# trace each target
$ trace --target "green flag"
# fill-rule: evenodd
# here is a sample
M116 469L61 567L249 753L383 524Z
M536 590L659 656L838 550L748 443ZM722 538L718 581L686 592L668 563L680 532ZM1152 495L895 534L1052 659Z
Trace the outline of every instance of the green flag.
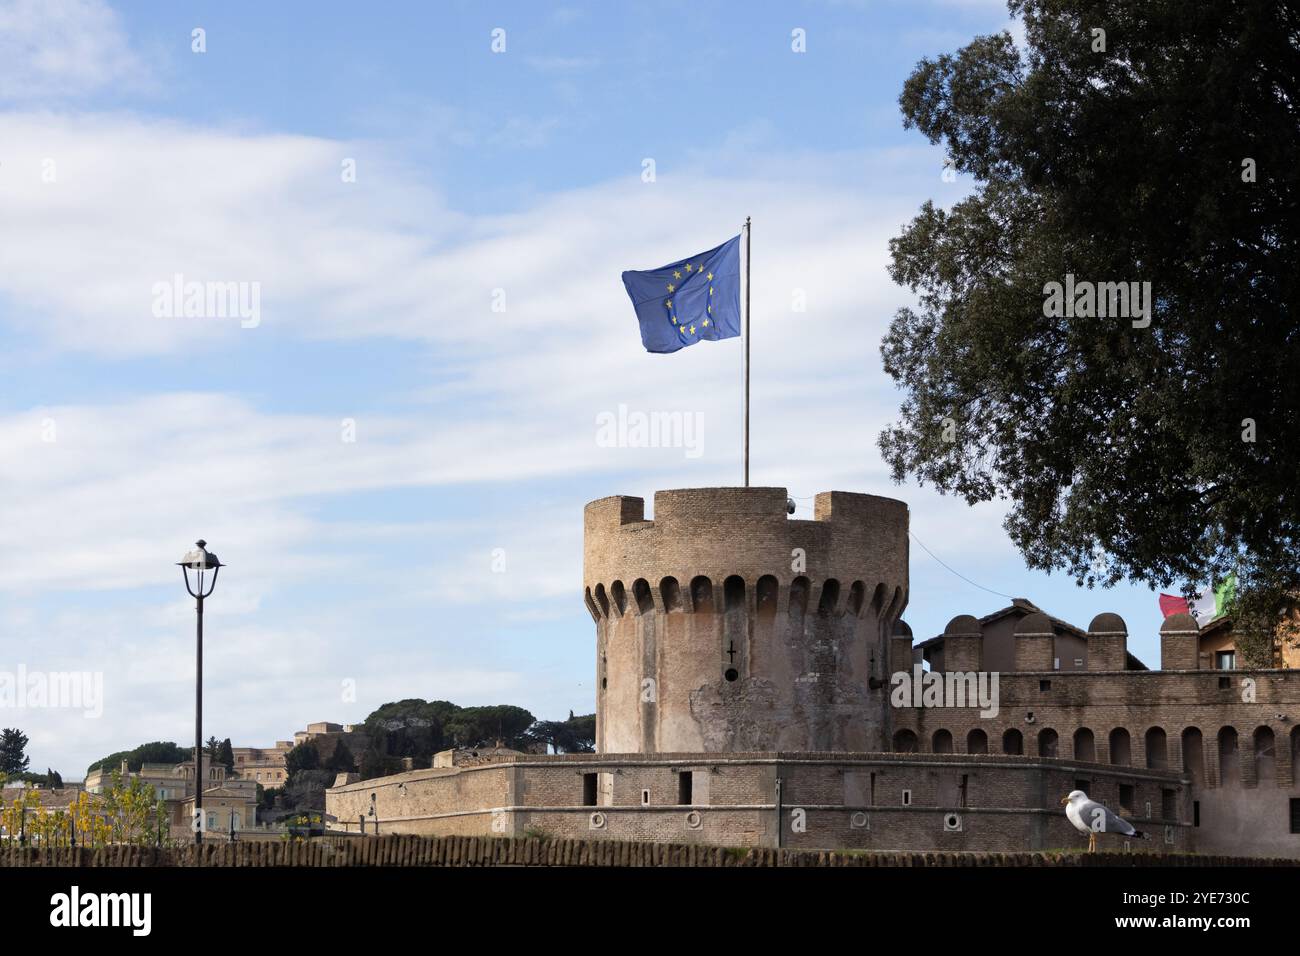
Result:
M1215 608L1214 613L1216 617L1225 613L1227 606L1235 599L1236 585L1235 574L1229 574L1227 578L1216 587L1214 592L1215 602Z

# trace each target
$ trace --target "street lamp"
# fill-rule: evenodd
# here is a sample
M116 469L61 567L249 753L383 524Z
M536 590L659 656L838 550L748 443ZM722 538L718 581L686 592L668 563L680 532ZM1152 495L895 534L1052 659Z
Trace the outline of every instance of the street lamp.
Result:
M207 550L205 541L201 539L196 542L196 547L185 555L180 563L187 592L196 599L196 685L195 776L195 844L201 844L203 827L202 806L203 781L202 776L202 664L203 612L204 600L213 593L221 564L216 555Z

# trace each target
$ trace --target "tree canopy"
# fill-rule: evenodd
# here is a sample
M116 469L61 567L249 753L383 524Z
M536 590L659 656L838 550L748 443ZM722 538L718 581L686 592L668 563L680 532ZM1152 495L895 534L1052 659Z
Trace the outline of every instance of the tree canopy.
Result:
M566 721L538 721L528 730L528 736L549 746L557 753L578 753L593 752L595 743L595 714L576 716L571 715Z
M891 277L918 293L918 305L898 311L881 348L885 368L904 392L900 417L880 435L880 447L897 481L909 475L969 501L1011 500L1006 529L1031 568L1065 570L1088 586L1130 578L1164 588L1238 575L1239 591L1295 588L1300 560L1300 441L1300 334L1297 330L1297 182L1300 177L1300 19L1293 5L1239 0L1207 5L1138 0L1012 0L1011 12L1024 15L1026 54L1005 34L977 38L956 53L920 61L899 97L905 125L944 145L955 169L974 180L972 192L946 210L930 201L891 243ZM1048 284L1068 282L1150 284L1149 315L1098 316L1097 302L1054 308Z
M178 764L192 760L193 749L184 747L172 742L156 741L140 745L131 750L116 752L90 764L87 769L87 774L101 767L110 770L119 768L122 760L126 758L129 772L139 771L144 763Z

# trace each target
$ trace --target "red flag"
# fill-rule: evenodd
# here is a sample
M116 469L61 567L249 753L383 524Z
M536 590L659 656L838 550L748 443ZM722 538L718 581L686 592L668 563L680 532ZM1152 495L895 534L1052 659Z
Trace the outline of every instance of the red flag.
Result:
M1191 612L1187 601L1183 597L1161 593L1159 596L1159 607L1164 617L1167 618L1175 614L1187 614Z

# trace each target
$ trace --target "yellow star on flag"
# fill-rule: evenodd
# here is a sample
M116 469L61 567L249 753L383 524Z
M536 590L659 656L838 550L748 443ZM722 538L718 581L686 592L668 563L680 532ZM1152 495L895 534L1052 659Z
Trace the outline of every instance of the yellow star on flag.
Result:
M675 291L675 286L671 283L667 285L667 291L671 293L671 292Z
M709 319L706 318L703 322L703 326L706 327L709 325Z
M674 278L679 280L683 277L682 276L681 272L675 270L674 273Z
M672 303L671 299L667 299L665 303L667 307L671 309L672 305Z
M687 273L689 273L692 271L692 267L689 263L685 266Z
M707 279L711 282L714 277L713 273L709 272L707 275Z
M696 330L696 328L693 324L690 328L690 333L694 334Z

